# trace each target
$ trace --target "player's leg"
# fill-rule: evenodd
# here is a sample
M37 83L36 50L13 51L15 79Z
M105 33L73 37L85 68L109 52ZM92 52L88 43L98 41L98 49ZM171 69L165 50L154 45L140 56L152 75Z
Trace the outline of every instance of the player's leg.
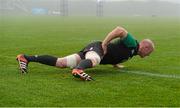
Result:
M80 61L80 62L77 66L76 68L78 69L82 69L83 70L87 68L91 68L94 67L100 63L101 59L99 55L94 51L88 51L85 55L85 59Z
M88 80L89 81L93 79L87 74L85 73L84 72L85 69L94 67L100 63L101 59L101 57L94 51L88 51L85 55L85 59L81 60L77 66L73 69L72 74L76 77L80 78L84 80Z
M55 56L45 55L41 55L29 56L22 54L21 54L17 56L17 59L19 63L19 67L22 73L26 73L27 71L27 69L29 62L35 62L51 66L54 66L62 68L69 67L74 67L78 64L81 59L78 54L74 54L66 57L61 58L53 57Z
M56 62L58 58L53 56L47 55L38 55L30 56L22 54L19 54L16 59L17 59L18 63L19 63L19 67L22 73L26 73L27 72L28 64L31 62L36 62L47 65L52 66L56 66Z
M56 63L56 67L63 68L64 68L68 67L73 68L77 66L81 60L81 57L77 54L73 54L62 58L58 58Z

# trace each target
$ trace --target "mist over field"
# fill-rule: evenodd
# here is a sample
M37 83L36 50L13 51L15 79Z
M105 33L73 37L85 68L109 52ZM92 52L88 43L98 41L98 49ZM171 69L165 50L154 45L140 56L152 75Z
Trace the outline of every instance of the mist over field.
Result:
M98 4L102 9L99 10L103 13L103 16L180 16L180 2L176 0L0 0L0 13L3 14L22 14L29 15L33 14L33 9L43 9L44 13L42 14L51 15L59 15L63 14L63 11L67 11L69 16L96 16L96 14L98 10L97 9Z

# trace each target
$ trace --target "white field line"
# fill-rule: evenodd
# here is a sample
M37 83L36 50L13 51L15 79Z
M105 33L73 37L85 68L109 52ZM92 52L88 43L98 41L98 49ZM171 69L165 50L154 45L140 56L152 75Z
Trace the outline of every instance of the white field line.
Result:
M121 72L134 74L141 75L149 76L154 77L168 78L179 79L180 79L180 75L177 75L173 74L175 75L171 74L164 74L152 73L141 71L132 71L124 70L120 70Z

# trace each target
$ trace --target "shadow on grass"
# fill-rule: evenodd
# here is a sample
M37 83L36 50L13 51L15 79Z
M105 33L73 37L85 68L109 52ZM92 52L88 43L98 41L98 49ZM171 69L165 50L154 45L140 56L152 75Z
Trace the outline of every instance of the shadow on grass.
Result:
M125 72L127 71L147 71L147 72L151 70L140 69L137 67L125 67L121 69L112 67L111 65L103 65L105 66L101 65L103 66L98 66L94 68L86 69L85 72L91 76L118 76L123 74L124 75L128 74ZM41 70L39 66L33 66L30 70L29 74L36 75L38 74L39 77L39 75L46 76L50 76L60 78L58 77L65 78L69 78L71 77L71 73L72 69L68 68L60 69L61 68L56 68L48 66L49 67L42 65Z

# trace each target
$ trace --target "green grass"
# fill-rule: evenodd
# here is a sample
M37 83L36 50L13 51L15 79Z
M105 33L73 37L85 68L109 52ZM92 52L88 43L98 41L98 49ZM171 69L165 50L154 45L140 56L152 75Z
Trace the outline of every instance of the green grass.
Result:
M92 76L96 81L86 82L75 79L72 77L70 69L61 69L34 63L29 63L29 73L25 75L21 75L18 69L18 65L15 59L16 55L22 53L30 55L39 54L47 54L61 57L67 55L77 52L87 44L92 41L97 40L101 40L114 28L119 25L123 26L139 40L146 38L150 38L156 43L156 51L149 57L143 59L136 57L123 64L126 66L124 70L145 72L155 74L175 75L180 76L180 18L162 18L158 17L154 18L149 18L133 17L135 18L121 17L115 18L111 17L107 18L83 17L82 18L78 17L40 17L42 16L28 17L13 16L5 17L1 16L0 33L0 106L15 106L19 107L30 106L79 106L96 106L100 107L117 106L167 106L180 106L180 78L167 78L122 72L121 70L115 69L110 65L97 66L96 68L86 70L86 72Z

